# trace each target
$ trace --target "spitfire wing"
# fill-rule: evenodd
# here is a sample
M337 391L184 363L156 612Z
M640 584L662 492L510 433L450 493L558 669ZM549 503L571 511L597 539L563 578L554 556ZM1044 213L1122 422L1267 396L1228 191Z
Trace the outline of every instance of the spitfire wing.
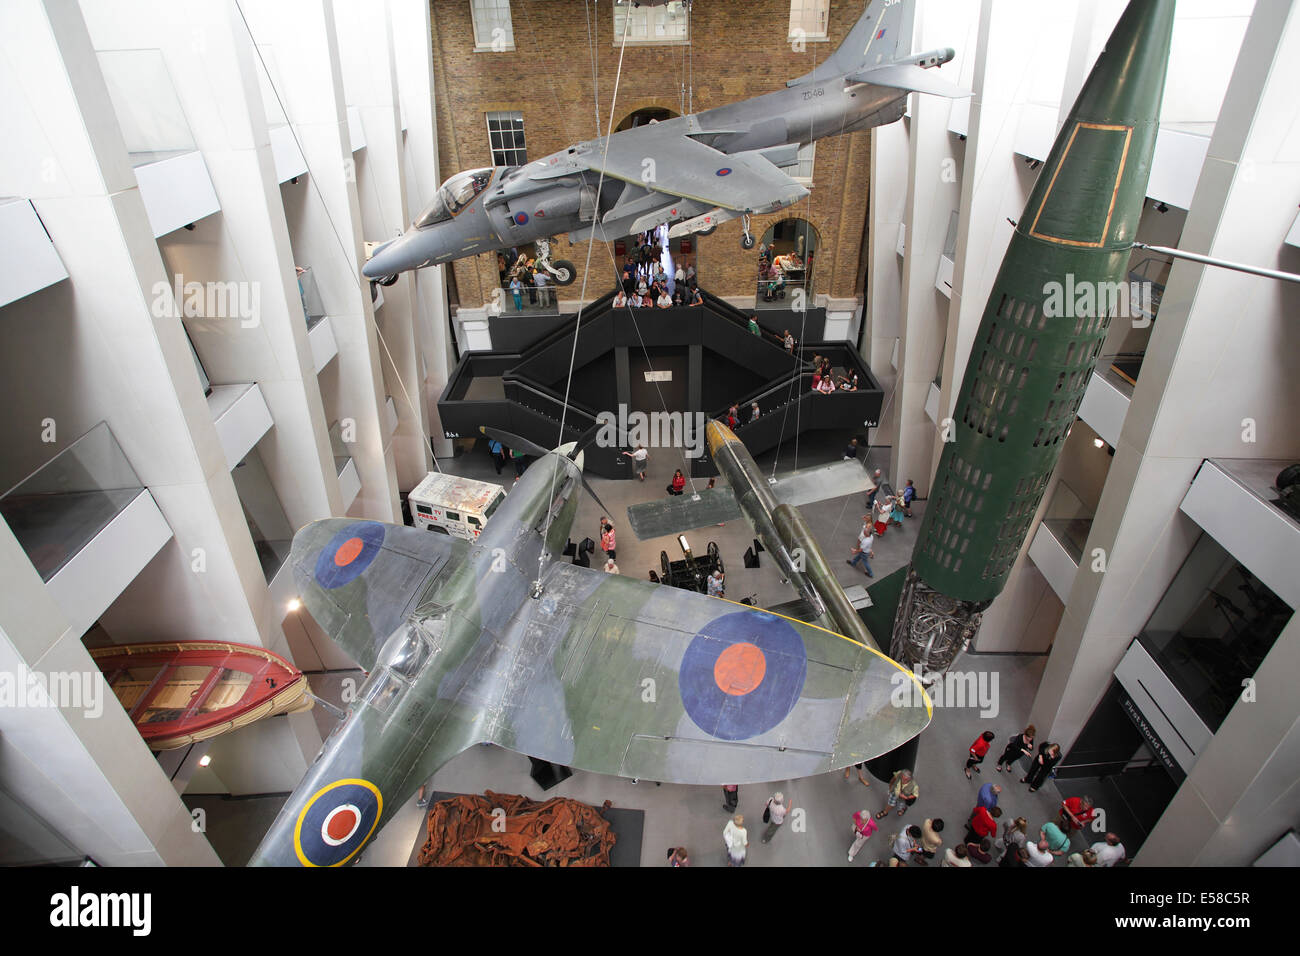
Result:
M518 752L582 770L685 784L747 783L804 776L841 768L892 750L923 730L931 717L930 702L911 674L883 655L831 632L759 610L690 592L566 564L553 564L546 573L542 597L527 602L511 626L522 630L517 659L530 665L514 668L489 735L493 742Z
M290 559L300 599L322 630L364 670L371 670L381 645L418 605L420 598L447 563L462 560L468 551L468 542L413 528L345 518L331 518L306 525L295 534Z
M604 167L605 175L642 187L727 210L742 212L765 212L785 207L808 195L808 191L757 152L726 154L672 130L657 130L652 124L609 137L607 155L601 140L568 157L598 172Z
M630 506L627 511L630 526L640 540L647 540L740 518L742 513L731 488L717 488L690 495L674 496Z

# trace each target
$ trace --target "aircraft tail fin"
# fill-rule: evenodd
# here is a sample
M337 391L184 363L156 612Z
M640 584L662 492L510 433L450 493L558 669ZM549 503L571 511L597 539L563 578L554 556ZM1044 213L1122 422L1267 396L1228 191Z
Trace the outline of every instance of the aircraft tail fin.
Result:
M796 79L788 81L787 86L823 80L850 73L863 71L907 59L911 55L914 27L915 0L871 0L865 11L835 52L812 72Z

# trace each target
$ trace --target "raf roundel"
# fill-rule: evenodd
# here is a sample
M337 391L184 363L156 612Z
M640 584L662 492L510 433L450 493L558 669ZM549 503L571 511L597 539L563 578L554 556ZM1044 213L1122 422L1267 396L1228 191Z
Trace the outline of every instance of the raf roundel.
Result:
M722 177L729 175L732 171L732 169L728 167L723 167L716 171L715 175Z
M316 792L300 812L294 834L294 844L297 857L304 866L340 866L350 861L374 832L382 812L382 795L375 785L363 779L353 778L336 781Z
M514 217L515 222L519 225L525 225L529 220L528 216L525 212L521 211L516 213Z
M790 623L778 616L756 612L740 611L720 616L700 630L685 651L679 672L679 687L686 713L703 732L723 740L744 740L766 733L784 720L800 697L807 671L807 658L802 638Z
M327 589L334 589L349 583L361 575L380 552L385 536L383 525L375 522L357 522L347 526L334 535L318 556L315 568L315 579L318 584Z

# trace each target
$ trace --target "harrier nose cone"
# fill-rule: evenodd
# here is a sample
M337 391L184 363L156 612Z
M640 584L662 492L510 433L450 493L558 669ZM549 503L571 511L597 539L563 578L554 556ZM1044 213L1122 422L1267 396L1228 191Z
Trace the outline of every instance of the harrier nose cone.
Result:
M413 268L423 258L418 258L410 236L401 236L377 248L362 270L364 276L371 279L376 279L396 274L404 270Z

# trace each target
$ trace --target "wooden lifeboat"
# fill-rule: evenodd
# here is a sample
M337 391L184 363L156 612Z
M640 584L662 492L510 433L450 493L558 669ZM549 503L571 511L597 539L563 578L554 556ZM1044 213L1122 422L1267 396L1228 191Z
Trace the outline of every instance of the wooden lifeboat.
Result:
M261 647L221 642L188 642L184 643L153 643L107 646L90 650L110 687L152 751L174 749L226 733L266 717L310 709L312 702L304 674L287 661Z

